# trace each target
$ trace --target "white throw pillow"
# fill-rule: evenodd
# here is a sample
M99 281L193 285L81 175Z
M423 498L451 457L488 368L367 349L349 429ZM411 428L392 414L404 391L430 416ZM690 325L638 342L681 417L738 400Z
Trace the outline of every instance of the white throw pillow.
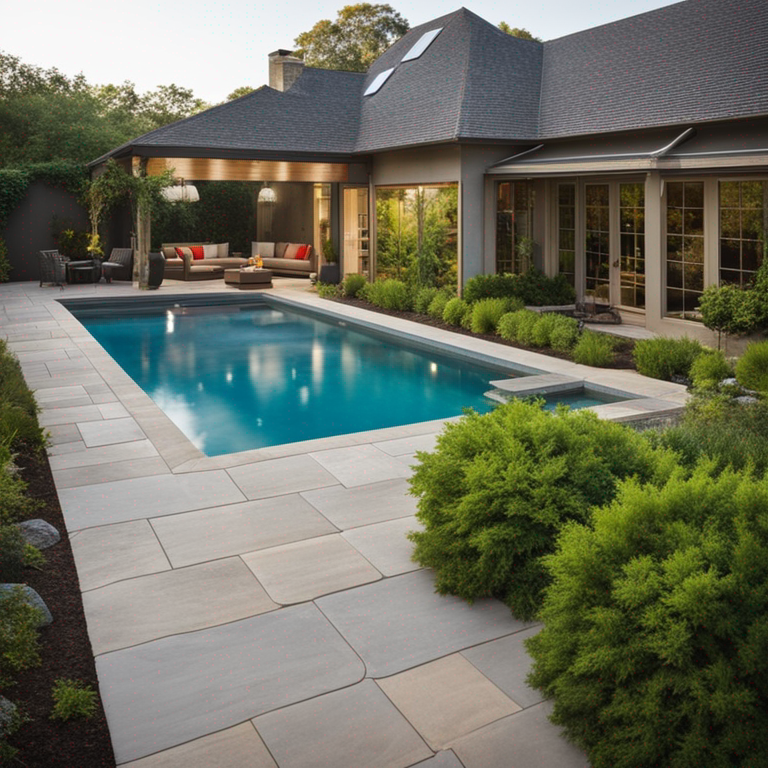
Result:
M210 244L208 245L203 245L203 253L205 259L214 258L218 258L218 252L219 246L216 244Z
M218 251L218 258L227 258L229 255L229 242L225 243L219 244L217 245Z
M275 244L274 242L251 242L251 256L259 255L263 258L274 258Z

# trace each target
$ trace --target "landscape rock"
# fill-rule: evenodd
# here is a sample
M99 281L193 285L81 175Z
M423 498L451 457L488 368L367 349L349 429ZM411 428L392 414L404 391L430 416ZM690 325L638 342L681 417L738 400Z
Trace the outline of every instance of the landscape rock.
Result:
M736 397L733 401L741 405L751 405L759 402L758 398L748 395L741 395L743 396Z
M0 594L6 593L11 591L16 587L21 587L25 595L27 603L40 609L44 614L39 626L45 626L50 625L53 621L53 616L45 603L38 593L26 584L7 584L0 584Z
M35 519L16 524L21 531L25 541L38 549L45 549L59 542L61 537L57 529L44 520L40 519Z
M0 695L0 739L8 735L9 735L17 709L16 705L4 697Z

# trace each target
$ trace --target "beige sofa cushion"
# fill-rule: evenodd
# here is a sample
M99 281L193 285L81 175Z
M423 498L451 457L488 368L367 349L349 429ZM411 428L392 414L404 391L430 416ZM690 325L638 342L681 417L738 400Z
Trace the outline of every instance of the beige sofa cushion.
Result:
M217 258L227 258L229 255L229 242L218 244L218 249Z
M203 246L204 259L216 258L219 256L218 251L219 247L218 244L208 244Z
M275 254L275 243L271 242L256 242L252 241L251 246L251 256L259 255L263 258L273 258Z
M275 244L274 257L277 258L284 258L286 250L289 244L285 242L278 242Z

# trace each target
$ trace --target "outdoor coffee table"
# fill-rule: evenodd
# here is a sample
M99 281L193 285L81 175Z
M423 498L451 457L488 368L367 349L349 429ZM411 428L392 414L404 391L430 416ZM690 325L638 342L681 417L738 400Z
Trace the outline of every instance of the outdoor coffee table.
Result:
M226 269L224 272L224 279L225 283L241 289L272 288L272 271L267 269L256 269L252 270L240 269Z

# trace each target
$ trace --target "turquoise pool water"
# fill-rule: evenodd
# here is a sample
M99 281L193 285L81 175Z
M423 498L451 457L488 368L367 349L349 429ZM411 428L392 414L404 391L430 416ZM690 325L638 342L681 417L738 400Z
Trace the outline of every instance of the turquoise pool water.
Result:
M460 360L398 346L371 335L266 304L160 309L133 315L114 311L98 313L73 311L90 333L200 450L210 456L311 439L456 416L467 406L484 413L494 406L483 394L491 388L489 380L511 376L508 371L468 364ZM561 396L557 400L579 407L603 402L590 397Z

